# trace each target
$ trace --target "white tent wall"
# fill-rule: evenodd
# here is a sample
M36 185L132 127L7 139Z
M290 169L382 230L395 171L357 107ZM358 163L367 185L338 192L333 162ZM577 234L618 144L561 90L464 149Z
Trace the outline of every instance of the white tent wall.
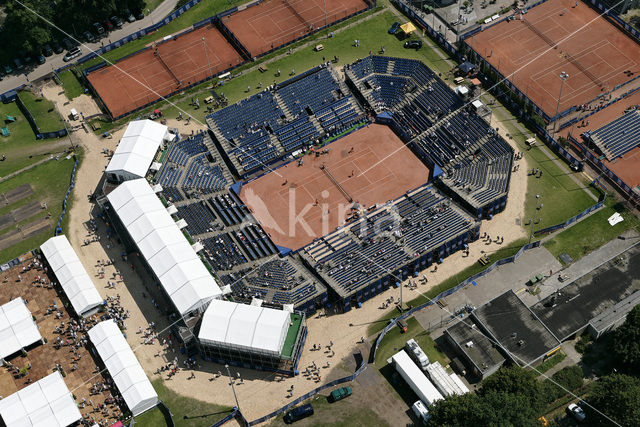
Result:
M107 196L112 207L133 241L178 311L183 316L193 311L204 311L211 300L221 295L221 290L199 257L191 247L186 238L144 178L125 182L120 185Z
M115 383L133 415L136 416L156 406L158 402L158 396L134 354L116 323L112 320L107 320L97 324L87 332L89 337L108 370Z
M141 120L130 122L107 167L106 172L110 178L120 181L125 181L133 179L143 178L146 174L154 159L156 153L162 142L169 139L168 127L149 120Z
M280 310L236 303L222 300L213 300L204 314L198 338L202 344L218 348L233 349L252 353L278 357L281 353L289 326L290 318L290 313Z
M24 301L21 297L0 306L0 360L42 339L38 327Z
M7 427L25 427L32 426L65 427L81 420L82 416L73 398L60 373L56 371L49 375L15 393L0 400L0 416Z
M50 238L42 244L40 248L67 297L70 301L76 313L82 316L88 316L96 312L103 301L94 284L82 264L73 248L65 235L61 235Z

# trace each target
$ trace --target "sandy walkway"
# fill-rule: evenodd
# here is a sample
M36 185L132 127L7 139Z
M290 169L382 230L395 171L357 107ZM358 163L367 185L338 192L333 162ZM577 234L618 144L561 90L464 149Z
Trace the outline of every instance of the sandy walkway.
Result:
M111 258L116 264L107 268L105 279L93 278L102 296L119 294L124 307L130 310L131 316L127 321L127 339L150 377L154 379L158 376L153 373L157 368L180 353L171 348L166 355L159 344L144 345L137 331L139 327L146 328L150 321L156 322L158 332L168 326L166 318L152 304L145 284L138 274L142 267L134 260L135 272L119 258L122 248L106 239L103 226L98 230L102 237L101 242L82 246L87 234L86 224L97 212L86 196L95 190L109 159L101 153L103 148L114 149L124 130L117 131L112 139L102 139L81 130L73 134L74 140L85 148L85 157L77 176L73 206L70 212L70 226L66 233L88 271L96 272L96 260ZM345 313L321 317L317 315L307 321L309 333L299 367L301 371L314 362L320 367L330 362L332 366L322 369L322 380L343 376L346 370L341 360L350 360L361 336L365 336L368 324L386 313L378 307L390 296L399 297L399 289L391 289L364 304L362 308ZM276 382L274 374L231 367L232 376L239 372L245 383L236 386L241 409L249 420L265 415L288 402L287 391L294 384L294 397L304 394L318 385L302 375ZM229 382L222 378L214 379L213 373L225 370L224 366L203 362L196 371L196 379L187 380L190 372L180 372L164 384L181 394L213 403L232 406L234 401ZM520 171L512 175L509 200L505 211L495 216L492 221L484 221L480 230L494 236L504 236L503 246L526 235L525 230L516 224L516 219L522 218L527 184L526 166L524 159L517 162L521 164ZM485 245L481 240L470 244L470 255L466 258L460 251L451 256L434 272L425 272L429 280L427 285L421 285L415 291L403 290L407 301L475 262L483 252L498 249L498 244ZM62 105L67 101L58 86L48 85L43 89L46 97ZM116 269L120 269L125 283L118 283L116 289L106 289L106 281ZM330 358L322 351L312 351L313 343L327 345L331 339L335 356ZM178 127L181 133L190 134L191 129L200 129L194 122L187 128L182 121L169 120L168 126ZM159 334L161 339L167 336L166 331ZM76 102L71 102L67 107L72 108ZM144 278L148 284L149 279L145 274Z

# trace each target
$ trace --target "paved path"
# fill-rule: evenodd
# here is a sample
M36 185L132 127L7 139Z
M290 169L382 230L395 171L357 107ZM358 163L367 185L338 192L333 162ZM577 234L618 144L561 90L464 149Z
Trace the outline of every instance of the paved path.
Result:
M158 22L174 10L178 0L164 0L158 7L142 20L136 21L131 23L125 22L122 28L108 33L106 37L95 43L82 44L83 54L87 54L92 50L99 49L104 44L118 40L143 28L145 28ZM46 58L46 64L31 66L27 73L23 73L18 75L13 75L0 81L0 94L38 79L67 64L63 59L66 50L62 53Z

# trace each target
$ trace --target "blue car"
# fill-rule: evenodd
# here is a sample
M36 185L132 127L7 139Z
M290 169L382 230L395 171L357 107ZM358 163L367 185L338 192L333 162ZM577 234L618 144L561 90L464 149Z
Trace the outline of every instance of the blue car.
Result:
M388 32L393 35L394 34L396 34L400 27L400 23L396 21L396 22L393 23Z

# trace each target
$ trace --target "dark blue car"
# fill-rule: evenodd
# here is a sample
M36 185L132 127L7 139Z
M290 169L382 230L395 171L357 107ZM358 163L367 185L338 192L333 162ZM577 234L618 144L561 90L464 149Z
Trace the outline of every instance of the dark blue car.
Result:
M396 34L400 27L400 23L396 21L396 22L393 23L388 32L393 35L394 34Z

